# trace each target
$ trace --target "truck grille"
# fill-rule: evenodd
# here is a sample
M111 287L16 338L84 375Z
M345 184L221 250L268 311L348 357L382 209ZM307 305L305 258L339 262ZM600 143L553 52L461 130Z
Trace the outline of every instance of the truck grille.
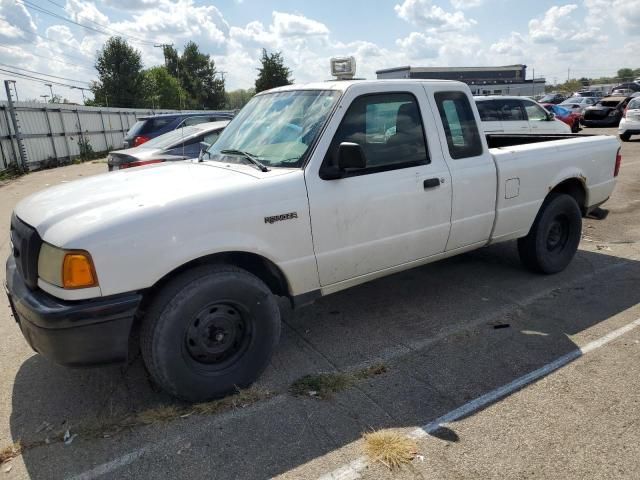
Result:
M10 231L12 247L12 251L16 264L17 269L20 274L29 288L34 289L37 287L38 273L38 259L42 241L35 229L22 221L13 213L11 220L11 226Z

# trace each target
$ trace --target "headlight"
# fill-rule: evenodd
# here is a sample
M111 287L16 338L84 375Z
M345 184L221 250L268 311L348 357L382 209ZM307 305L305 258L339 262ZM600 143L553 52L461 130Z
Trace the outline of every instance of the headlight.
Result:
M40 252L38 262L38 274L44 281L65 289L73 289L93 287L98 285L97 277L91 256L88 252L80 250L66 250L58 248L43 242Z
M615 110L613 110L607 115L610 116L615 116L619 113Z

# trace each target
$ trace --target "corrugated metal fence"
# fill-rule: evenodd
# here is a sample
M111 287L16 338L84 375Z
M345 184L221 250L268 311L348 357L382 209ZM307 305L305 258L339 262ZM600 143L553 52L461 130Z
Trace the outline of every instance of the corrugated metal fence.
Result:
M122 148L125 134L135 122L137 117L152 114L172 112L168 110L132 109L82 106L78 105L13 102L25 153L25 167L30 170L49 167L67 163L90 151L97 153ZM12 165L21 166L20 146L11 120L8 101L1 101L0 106L0 172Z

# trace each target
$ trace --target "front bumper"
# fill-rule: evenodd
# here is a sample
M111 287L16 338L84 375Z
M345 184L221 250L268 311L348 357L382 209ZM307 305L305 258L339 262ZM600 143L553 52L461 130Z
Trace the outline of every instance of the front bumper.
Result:
M34 350L55 363L66 366L91 366L124 362L127 358L129 336L134 317L142 297L139 293L129 293L80 301L62 301L40 290L29 290L17 270L14 258L10 255L6 265L6 290L13 315L18 323L26 340Z

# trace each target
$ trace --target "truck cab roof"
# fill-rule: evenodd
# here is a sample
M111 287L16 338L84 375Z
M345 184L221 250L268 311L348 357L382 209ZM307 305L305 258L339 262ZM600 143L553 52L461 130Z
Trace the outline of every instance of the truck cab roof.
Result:
M428 84L433 86L442 85L462 87L466 87L466 83L450 80L409 79L387 79L383 80L332 80L321 82L317 82L302 84L295 84L278 87L266 91L259 94L289 91L304 90L332 90L345 91L352 86L365 86L389 84L398 85L407 85Z

